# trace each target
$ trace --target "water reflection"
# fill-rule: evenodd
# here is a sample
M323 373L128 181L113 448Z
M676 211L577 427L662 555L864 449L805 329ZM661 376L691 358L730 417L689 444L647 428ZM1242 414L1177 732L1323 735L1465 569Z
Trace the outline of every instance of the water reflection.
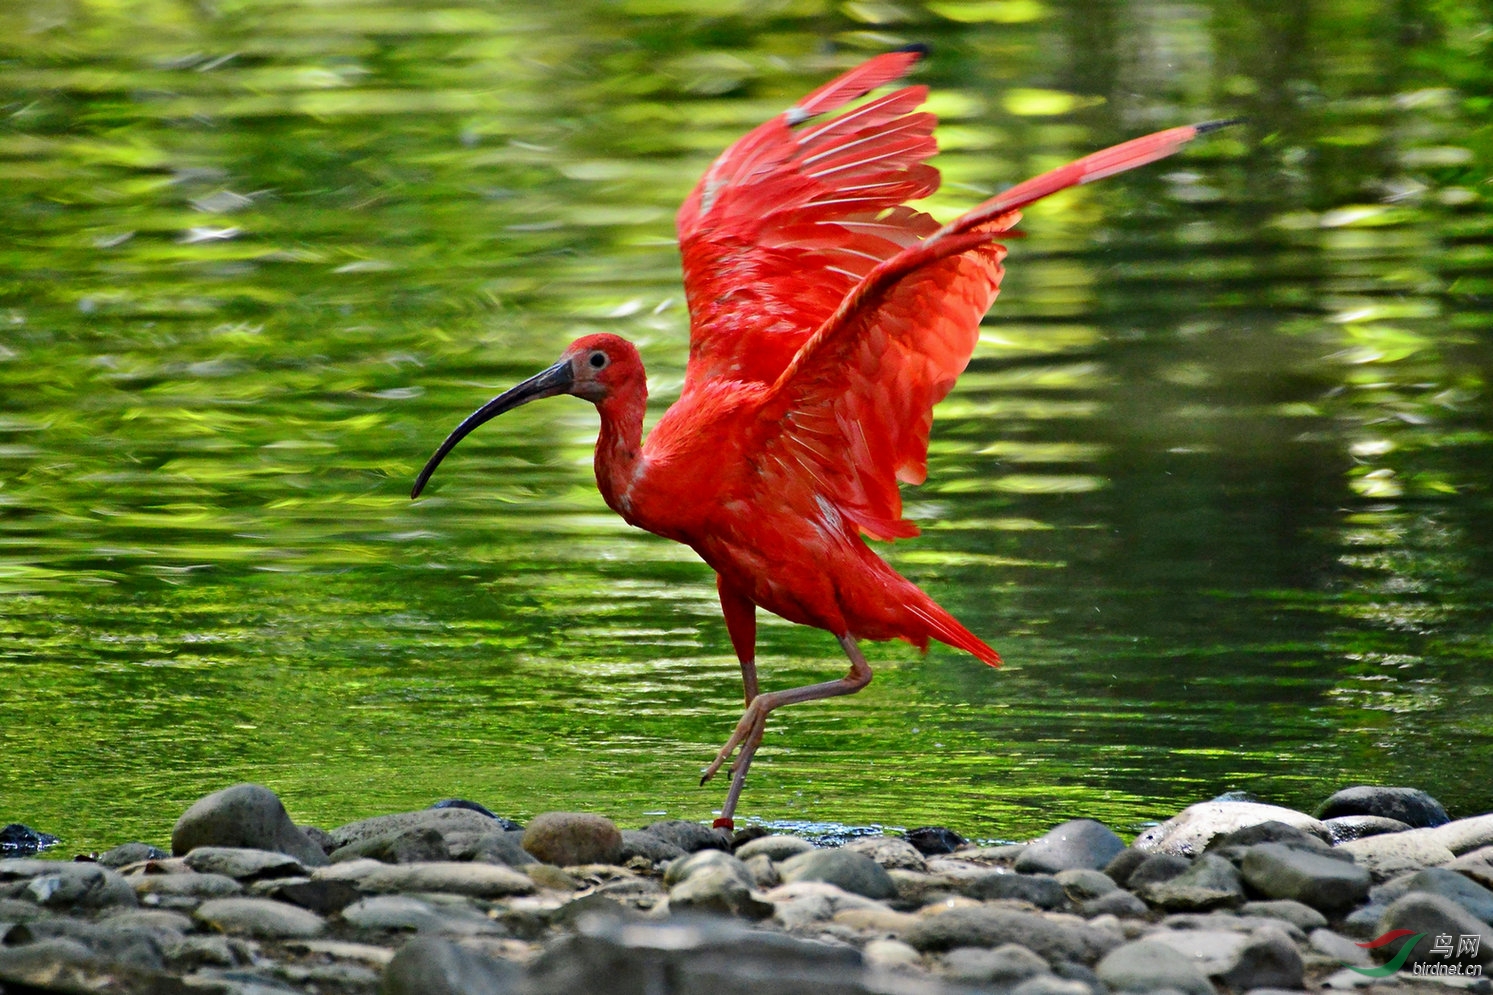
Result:
M1354 4L1269 10L1223 4L930 3L700 12L651 0L577 8L223 5L190 13L34 2L0 10L0 221L0 668L4 817L71 832L71 849L160 836L184 804L235 776L271 783L302 819L330 822L465 793L518 817L550 806L701 817L719 800L692 779L735 720L739 684L707 571L688 551L631 531L605 511L589 477L595 414L579 403L512 413L500 431L472 438L425 502L407 502L409 479L440 435L477 402L543 366L576 334L613 330L640 342L657 413L678 393L687 344L671 214L714 153L863 52L928 40L945 186L928 207L943 217L1028 174L1146 128L1239 113L1252 122L1152 171L1066 193L1029 211L1003 293L960 390L940 408L927 485L906 495L926 534L887 554L1011 661L1000 673L938 649L922 662L897 645L874 649L877 679L865 693L776 719L746 799L763 818L903 825L941 821L980 838L1011 838L1079 813L1127 827L1228 787L1307 807L1350 778L1426 786L1459 814L1493 808L1493 796L1465 776L1488 752L1490 608L1490 287L1486 28L1472 11ZM839 668L829 636L765 621L762 672L773 687L819 680Z

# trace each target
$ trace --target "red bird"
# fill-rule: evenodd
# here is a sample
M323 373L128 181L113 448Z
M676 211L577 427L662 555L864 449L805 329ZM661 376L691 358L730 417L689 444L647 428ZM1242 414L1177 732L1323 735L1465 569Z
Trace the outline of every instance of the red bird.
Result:
M484 422L532 400L566 393L594 402L601 417L594 472L605 502L631 524L690 546L715 570L723 614L742 672L747 709L702 778L702 785L737 751L718 825L729 826L769 712L782 705L857 692L873 677L856 641L900 638L924 650L934 638L998 666L999 655L867 547L861 533L884 541L918 535L916 524L902 518L899 484L923 482L932 409L950 390L972 354L981 320L997 295L1006 248L995 240L1019 221L1019 209L1054 192L1156 161L1227 121L1173 128L1110 147L1017 185L944 226L905 203L934 193L940 174L924 162L936 151L933 114L918 111L927 87L904 87L822 122L819 118L904 75L921 55L912 50L882 54L823 86L730 146L713 164L679 210L677 224L691 323L691 347L682 394L644 441L646 375L635 347L617 335L592 334L572 342L555 365L489 401L460 424L429 459L412 491L417 498L436 467L458 442ZM852 664L842 679L759 695L755 666L755 608L834 633Z

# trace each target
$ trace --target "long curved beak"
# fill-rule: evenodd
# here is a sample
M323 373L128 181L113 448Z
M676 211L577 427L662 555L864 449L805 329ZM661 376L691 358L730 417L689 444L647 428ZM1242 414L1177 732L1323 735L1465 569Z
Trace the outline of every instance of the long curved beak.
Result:
M416 480L411 493L412 500L419 496L437 467L459 442L482 424L513 409L535 400L569 392L573 384L573 374L569 359L562 361L500 394L467 417L446 438L425 465Z

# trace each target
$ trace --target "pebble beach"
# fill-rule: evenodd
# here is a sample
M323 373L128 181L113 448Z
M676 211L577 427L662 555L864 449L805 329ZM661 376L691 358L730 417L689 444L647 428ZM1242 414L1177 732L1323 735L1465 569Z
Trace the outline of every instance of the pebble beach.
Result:
M453 801L326 828L297 826L272 790L243 783L201 798L171 828L169 848L136 841L69 860L33 855L0 858L0 995L31 993L513 995L733 995L737 993L1105 995L1110 993L1493 992L1493 813L1454 819L1428 794L1411 788L1354 786L1332 794L1311 814L1252 801L1201 801L1128 842L1097 820L1069 820L1028 842L997 846L969 843L950 827L932 826L829 845L752 826L732 831L680 820L624 829L599 813L549 812L520 825L471 802ZM0 853L21 853L47 843L46 836L13 824L0 842Z

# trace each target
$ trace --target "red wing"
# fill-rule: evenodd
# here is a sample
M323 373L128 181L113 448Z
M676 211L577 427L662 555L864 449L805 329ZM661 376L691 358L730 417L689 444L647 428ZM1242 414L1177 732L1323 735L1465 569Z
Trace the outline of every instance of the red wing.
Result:
M935 152L933 115L913 112L926 97L926 87L903 88L824 122L808 122L902 76L921 55L913 51L881 54L807 95L793 107L750 132L719 156L681 207L677 222L692 329L686 385L721 376L770 384L781 374L797 351L876 266L938 230L932 218L904 206L906 201L931 194L939 184L938 172L923 162Z
M1212 124L1166 130L1108 148L1013 187L878 266L853 291L805 343L771 388L763 408L761 469L766 487L784 487L809 480L821 500L875 538L895 538L917 534L916 526L902 519L898 481L920 483L924 477L932 407L946 395L968 362L977 339L979 322L997 294L1005 249L992 240L1018 222L1020 208L1059 190L1133 168L1171 154L1197 135L1221 125Z

